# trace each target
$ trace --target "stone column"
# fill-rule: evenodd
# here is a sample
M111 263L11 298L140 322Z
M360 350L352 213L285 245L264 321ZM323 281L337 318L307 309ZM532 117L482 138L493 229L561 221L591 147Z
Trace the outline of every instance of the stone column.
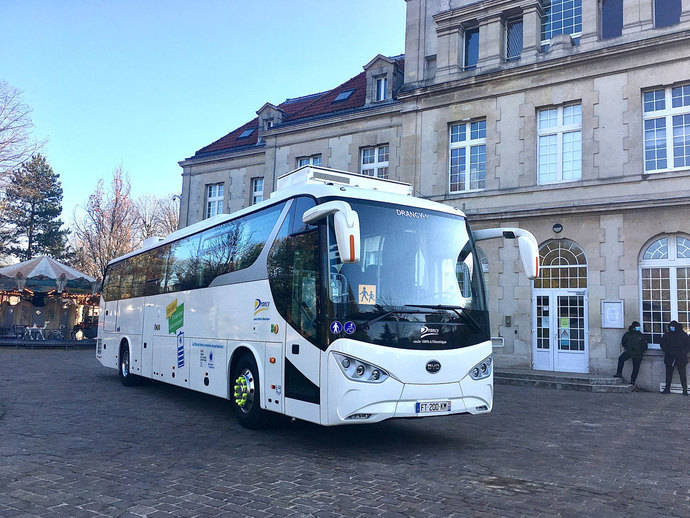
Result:
M580 44L583 49L599 40L599 27L598 23L599 13L599 0L582 0L582 34L580 38Z
M641 30L653 29L654 23L653 10L654 0L639 0L640 12L639 18L640 22Z
M460 71L461 61L460 45L462 40L460 27L441 32L438 35L437 72L436 77L439 81L448 79L448 77Z
M406 65L405 66L405 83L411 83L422 80L423 68L424 40L424 36L425 22L424 18L426 2L422 0L407 0L406 13L405 44Z
M623 34L629 34L638 32L644 30L653 28L654 24L653 15L653 0L639 0L636 2L623 2Z
M686 23L690 22L690 0L682 0L681 11L681 15L680 22L682 23Z
M479 43L478 68L485 71L499 66L502 60L503 52L503 24L500 15L495 15L480 21L479 30Z
M526 59L533 60L540 51L541 45L541 22L542 10L537 4L523 9L523 49L521 54L522 60Z

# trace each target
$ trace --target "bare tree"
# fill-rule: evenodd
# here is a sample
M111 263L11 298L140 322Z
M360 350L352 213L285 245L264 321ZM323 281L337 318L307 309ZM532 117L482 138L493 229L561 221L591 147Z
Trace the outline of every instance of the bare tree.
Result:
M159 229L161 233L160 235L165 236L177 230L179 226L179 196L172 194L159 200Z
M159 225L159 215L158 213L159 199L152 195L141 195L134 203L134 216L135 226L138 236L142 241L154 236L159 235L158 229Z
M72 246L76 252L76 266L94 277L102 279L108 262L135 249L140 244L135 227L135 206L130 195L131 187L129 179L119 166L113 173L109 189L105 189L103 180L99 180L96 189L89 197L86 207L82 208L81 214L75 214L73 231L74 235Z
M138 236L142 241L153 236L160 236L164 237L178 229L178 205L172 195L162 198L158 198L152 195L143 195L136 200L134 204L135 214L135 226Z
M0 182L6 177L6 172L12 170L28 159L37 151L40 146L32 140L30 134L33 124L30 117L31 109L22 102L20 91L12 87L6 81L0 81Z

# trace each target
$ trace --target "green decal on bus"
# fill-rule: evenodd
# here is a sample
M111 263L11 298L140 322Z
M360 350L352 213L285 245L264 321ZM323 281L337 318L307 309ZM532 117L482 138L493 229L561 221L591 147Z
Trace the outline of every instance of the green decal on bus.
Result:
M168 327L169 333L173 334L184 325L184 303L177 306L168 319Z

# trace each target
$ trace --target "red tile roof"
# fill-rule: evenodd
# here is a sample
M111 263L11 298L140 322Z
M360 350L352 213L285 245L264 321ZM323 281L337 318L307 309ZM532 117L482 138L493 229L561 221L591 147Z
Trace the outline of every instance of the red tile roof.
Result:
M366 72L362 72L331 90L317 93L297 98L288 99L276 107L284 113L282 124L295 122L313 117L322 116L364 107L366 97ZM232 131L216 141L198 150L195 156L217 151L233 149L256 145L258 141L258 117ZM335 98L343 91L354 90L348 98L334 103ZM238 138L244 131L254 127L254 132L246 138ZM404 55L391 58L396 60L399 67L404 67Z
M236 129L221 138L197 151L195 155L198 155L220 150L254 145L258 142L258 117ZM246 130L254 127L254 131L247 137L239 139L239 136Z

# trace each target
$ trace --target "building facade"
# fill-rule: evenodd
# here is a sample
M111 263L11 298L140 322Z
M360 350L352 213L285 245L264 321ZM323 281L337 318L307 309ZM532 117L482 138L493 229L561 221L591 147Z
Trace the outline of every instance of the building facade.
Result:
M652 343L637 381L645 388L658 390L665 369L658 345L665 324L674 318L690 329L690 0L550 0L490 0L474 2L455 0L407 0L405 56L376 56L359 75L331 90L259 108L256 118L181 162L183 186L180 220L184 226L219 212L231 212L264 198L275 188L276 177L307 162L412 183L416 195L457 206L466 212L474 228L517 226L530 230L540 243L543 272L533 283L524 277L513 242L483 242L497 365L574 372L613 372L619 352L621 335L633 319L641 322Z

